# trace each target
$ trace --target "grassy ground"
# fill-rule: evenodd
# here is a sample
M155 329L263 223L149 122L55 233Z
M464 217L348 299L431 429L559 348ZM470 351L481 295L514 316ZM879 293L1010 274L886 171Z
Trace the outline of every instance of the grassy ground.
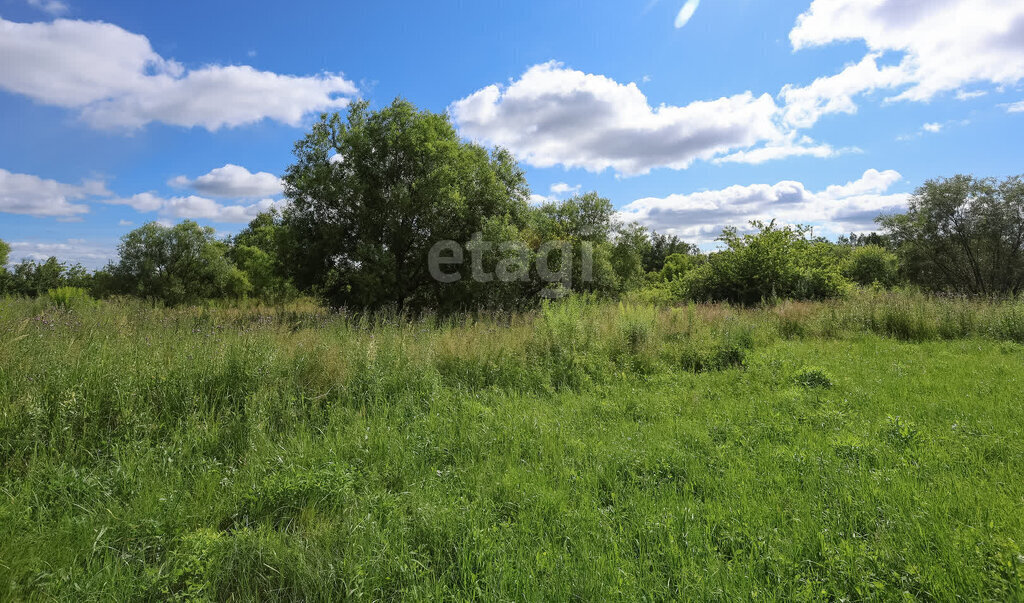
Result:
M569 301L533 314L448 321L351 318L300 305L284 309L155 310L135 303L57 309L42 301L0 300L0 599L373 599L594 600L681 599L1020 600L1024 589L1024 305L929 300L907 295L866 295L836 304L789 304L751 311L711 305L672 309Z

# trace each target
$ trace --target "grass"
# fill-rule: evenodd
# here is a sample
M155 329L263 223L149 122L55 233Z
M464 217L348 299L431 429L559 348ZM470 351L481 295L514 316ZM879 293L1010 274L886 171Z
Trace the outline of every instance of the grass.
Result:
M46 300L0 300L0 599L123 600L375 599L592 600L668 599L1005 600L1024 599L1024 305L929 299L896 292L825 304L785 304L747 310L718 305L669 308L568 299L531 314L417 319L336 315L302 302L286 308L187 308L168 310L123 301L65 308Z

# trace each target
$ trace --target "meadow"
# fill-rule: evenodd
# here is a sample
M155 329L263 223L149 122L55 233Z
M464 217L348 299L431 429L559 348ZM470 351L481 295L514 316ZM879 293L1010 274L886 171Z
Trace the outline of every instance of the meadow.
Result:
M861 291L843 301L783 302L747 308L718 304L669 306L572 298L521 314L477 314L450 318L339 314L302 301L271 307L240 303L167 309L132 300L98 302L57 296L0 300L0 599L5 600L585 600L1022 600L1024 584L1024 303L939 298L904 292Z

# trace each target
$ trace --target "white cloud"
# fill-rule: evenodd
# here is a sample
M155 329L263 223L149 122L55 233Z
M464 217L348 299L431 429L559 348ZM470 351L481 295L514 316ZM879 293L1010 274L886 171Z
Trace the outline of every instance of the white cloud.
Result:
M70 264L79 263L88 268L93 269L100 268L117 255L114 245L81 239L68 239L62 242L10 241L11 250L10 261L15 262L25 259L37 261L44 261L50 257L56 257L59 261Z
M266 199L250 204L240 204L224 205L213 200L193 195L185 197L174 197L165 201L160 214L166 218L191 219L202 219L222 223L248 223L260 213L275 207L280 208L287 202Z
M855 96L883 88L889 88L906 79L902 68L897 66L878 66L879 54L870 54L857 63L849 65L836 75L818 78L808 86L800 87L789 85L784 86L779 96L784 103L783 115L786 123L793 127L808 128L812 126L824 115L838 113L853 114L857 112L857 106L854 100Z
M144 192L125 198L115 198L105 199L103 203L115 205L124 205L129 206L139 212L150 212L159 210L165 204L164 200L153 192Z
M795 132L788 135L784 139L768 143L762 147L751 150L739 151L713 160L715 164L730 163L743 163L757 165L769 161L799 156L822 158L828 158L836 156L842 153L859 151L859 149L849 149L837 150L826 144L817 144L811 139L805 136L797 138Z
M110 195L102 181L86 181L79 185L66 184L50 179L44 179L34 175L14 173L0 168L0 212L41 217L73 218L89 212L89 205L72 202L92 197Z
M51 15L56 16L62 15L68 13L70 9L67 3L60 0L27 0L28 4Z
M179 188L190 188L202 194L218 197L230 197L253 198L281 195L284 189L281 180L275 175L265 172L251 173L246 168L231 164L227 164L193 180L183 176L179 176L169 181L170 185Z
M18 23L0 19L0 88L29 97L40 103L77 110L86 122L97 128L133 130L155 121L185 127L203 127L212 131L225 127L233 127L268 119L299 126L303 117L313 112L343 108L357 92L356 85L339 75L326 73L310 77L298 77L257 70L249 66L206 66L191 70L156 53L147 38L107 23L60 19L50 23Z
M1024 3L1007 0L814 0L807 12L801 15L789 36L795 50L847 41L862 41L869 49L869 57L877 57L886 52L896 52L902 55L898 65L871 73L866 67L858 77L848 74L844 86L835 96L840 107L849 107L850 96L877 88L894 88L902 90L889 100L927 101L942 92L957 91L970 84L981 83L999 86L1014 84L1024 79ZM968 97L977 92L963 92Z
M658 167L684 169L697 159L707 160L736 150L747 149L763 143L783 143L788 135L777 123L778 108L770 95L755 96L749 92L711 101L697 101L684 106L651 106L636 84L622 84L604 76L568 69L556 61L534 66L507 87L489 86L451 104L450 113L464 136L508 148L520 158L537 167L560 165L599 172L609 168L626 175L644 174Z
M119 226L133 226L134 222L133 221L121 219L118 223Z
M936 133L940 132L943 128L944 124L940 123L936 123L926 123L921 127L924 131L932 133Z
M901 210L905 207L909 194L886 194L891 187L902 179L899 172L868 170L861 178L843 185L833 185L820 192L811 192L801 182L785 181L773 185L761 184L733 186L720 190L671 195L663 198L643 198L628 204L617 214L620 220L638 222L657 231L677 235L691 242L706 244L714 240L725 226L743 227L751 220L777 220L790 224L814 224L833 234L873 230L875 217L883 213Z
M1020 113L1024 112L1024 100L1019 102L1013 103L1006 106L1007 112L1012 113Z
M676 18L675 23L675 28L682 28L688 23L695 13L701 0L687 0L683 7L681 9Z
M552 185L550 188L551 193L555 195L562 196L569 194L577 194L581 189L581 185L570 185L564 182L560 182Z
M987 91L979 90L971 91L959 90L954 97L958 100L965 101L974 99L986 96L988 93Z

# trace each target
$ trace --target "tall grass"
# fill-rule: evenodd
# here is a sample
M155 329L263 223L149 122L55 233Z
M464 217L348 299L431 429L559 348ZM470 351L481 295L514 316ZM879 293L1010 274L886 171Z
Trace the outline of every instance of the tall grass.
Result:
M985 598L1002 601L1021 596L1021 479L1019 345L1024 342L1024 305L934 298L905 293L865 293L847 301L744 308L693 304L676 307L570 298L524 314L469 315L445 318L333 313L303 300L283 307L244 306L161 309L129 300L65 305L46 300L0 300L0 599L505 599L743 598L771 593L783 598Z

